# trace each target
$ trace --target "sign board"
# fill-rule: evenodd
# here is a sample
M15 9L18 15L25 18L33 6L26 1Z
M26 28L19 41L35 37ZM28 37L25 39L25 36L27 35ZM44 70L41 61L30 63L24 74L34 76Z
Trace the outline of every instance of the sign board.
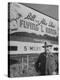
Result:
M44 48L41 46L45 45L41 43L36 43L24 42L12 41L10 41L10 47L14 46L17 47L17 50L13 51L15 50L10 50L10 54L27 54L36 53L40 54L40 53L44 52Z
M16 4L14 3L10 5L10 34L11 34L15 32L22 32L33 33L37 35L45 35L45 34L50 36L55 37L58 35L58 21L56 21L56 20L49 17L36 11L21 4Z
M44 48L41 46L44 46L44 43L37 43L25 42L12 41L10 41L10 47L15 47L17 47L17 49L15 48L15 50L12 48L12 51L10 48L9 52L10 50L10 54L37 54L35 53L39 54L45 52ZM52 53L58 53L58 50L55 50L53 49L56 48L58 49L58 45L53 44L51 49ZM50 43L49 42L49 44L50 44Z

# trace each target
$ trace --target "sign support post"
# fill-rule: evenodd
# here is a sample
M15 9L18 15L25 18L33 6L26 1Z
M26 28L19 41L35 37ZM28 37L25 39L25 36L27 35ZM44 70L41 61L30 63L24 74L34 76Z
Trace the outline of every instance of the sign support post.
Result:
M29 64L29 55L27 55L27 70L28 72Z

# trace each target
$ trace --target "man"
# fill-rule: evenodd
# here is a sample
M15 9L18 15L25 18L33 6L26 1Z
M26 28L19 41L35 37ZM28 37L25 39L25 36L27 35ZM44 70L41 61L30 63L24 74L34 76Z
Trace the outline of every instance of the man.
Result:
M45 44L44 49L45 47L45 52L40 54L37 61L36 60L35 67L37 72L41 75L45 75L46 63L46 41Z
M54 56L51 52L52 46L53 45L48 45L48 47L45 41L45 46L42 46L45 48L45 52L40 54L40 55L36 63L35 64L36 71L41 75L49 75L56 74L56 70L55 72L56 68L56 66Z
M35 68L37 72L41 75L45 75L46 63L46 57L45 52L43 53L41 53L38 58L38 59L35 64Z
M47 54L46 57L46 75L56 75L56 71L57 67L56 63L56 59L54 55L51 51L52 48L50 47L46 49Z

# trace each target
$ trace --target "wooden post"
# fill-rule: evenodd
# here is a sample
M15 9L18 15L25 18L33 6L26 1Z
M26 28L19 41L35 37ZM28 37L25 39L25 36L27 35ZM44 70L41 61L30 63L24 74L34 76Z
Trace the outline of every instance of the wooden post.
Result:
M22 58L22 72L24 68L23 60L23 56Z
M29 55L27 55L27 72L29 68Z

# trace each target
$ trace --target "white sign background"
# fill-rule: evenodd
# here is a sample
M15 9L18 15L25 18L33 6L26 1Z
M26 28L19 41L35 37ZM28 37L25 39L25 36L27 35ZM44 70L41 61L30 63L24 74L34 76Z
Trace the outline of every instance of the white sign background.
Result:
M10 41L10 46L17 46L17 50L15 51L10 51L10 54L25 54L34 53L38 53L38 54L42 52L44 52L44 48L41 47L45 44L41 43L37 43L25 42L12 41ZM29 49L32 48L33 47L33 49ZM26 47L25 49L23 48ZM26 48L27 48L27 49L26 50Z

